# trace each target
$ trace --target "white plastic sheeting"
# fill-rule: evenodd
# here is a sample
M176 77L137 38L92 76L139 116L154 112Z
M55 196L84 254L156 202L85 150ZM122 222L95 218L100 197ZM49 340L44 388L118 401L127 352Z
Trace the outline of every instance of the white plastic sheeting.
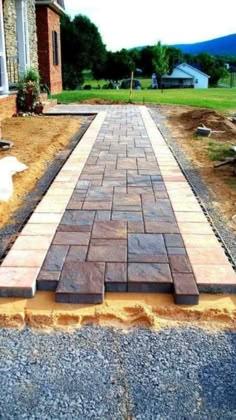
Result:
M24 164L19 161L16 157L8 156L10 157L5 157L1 159L0 160L0 201L8 202L11 197L13 193L13 182L12 178L15 173L24 171L25 170L29 168Z

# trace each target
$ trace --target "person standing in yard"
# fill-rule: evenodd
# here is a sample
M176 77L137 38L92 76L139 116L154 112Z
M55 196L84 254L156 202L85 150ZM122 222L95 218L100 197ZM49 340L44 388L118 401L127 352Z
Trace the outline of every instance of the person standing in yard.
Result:
M152 89L157 89L158 87L156 74L154 72L152 75L151 86L152 84Z

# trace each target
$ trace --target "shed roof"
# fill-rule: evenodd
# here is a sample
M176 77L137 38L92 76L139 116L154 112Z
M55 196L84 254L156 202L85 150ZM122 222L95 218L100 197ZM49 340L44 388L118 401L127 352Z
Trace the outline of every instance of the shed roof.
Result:
M193 79L193 76L189 75L188 73L177 67L176 67L170 75L167 74L163 75L162 79Z
M209 78L211 77L207 74L198 69L199 68L194 67L187 63L182 63L180 64L179 64L176 68L180 69L187 72L187 73L191 75L191 71L194 70L194 71L199 73Z

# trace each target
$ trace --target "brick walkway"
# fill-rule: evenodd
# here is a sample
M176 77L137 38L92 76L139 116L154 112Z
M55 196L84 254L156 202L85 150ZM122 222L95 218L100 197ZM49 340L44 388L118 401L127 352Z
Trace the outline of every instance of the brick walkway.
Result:
M198 304L199 292L221 293L236 292L236 276L200 206L173 156L151 117L146 107L126 106L93 107L79 106L56 106L52 112L60 113L99 112L87 132L62 169L3 262L0 271L0 296L34 296L36 285L39 290L55 290L57 302L76 303L102 303L105 291L116 292L174 292L176 304Z

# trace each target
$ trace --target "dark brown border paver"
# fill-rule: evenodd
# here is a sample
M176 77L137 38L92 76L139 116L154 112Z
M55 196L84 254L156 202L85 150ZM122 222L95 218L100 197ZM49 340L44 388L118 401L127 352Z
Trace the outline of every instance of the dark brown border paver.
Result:
M106 264L105 285L105 290L108 292L127 292L128 290L127 275L127 264L125 263L108 263Z
M146 263L128 263L128 291L131 292L154 293L168 293L172 292L173 288L173 282L169 266L168 264Z
M175 294L174 292L175 299L175 303L179 305L197 305L199 300L199 293L194 276L193 275L193 274L178 273L174 273L173 275Z
M102 303L104 298L104 287L105 267L105 263L79 262L75 263L69 262L71 263L65 263L61 275L60 281L56 291L56 302L75 303Z

